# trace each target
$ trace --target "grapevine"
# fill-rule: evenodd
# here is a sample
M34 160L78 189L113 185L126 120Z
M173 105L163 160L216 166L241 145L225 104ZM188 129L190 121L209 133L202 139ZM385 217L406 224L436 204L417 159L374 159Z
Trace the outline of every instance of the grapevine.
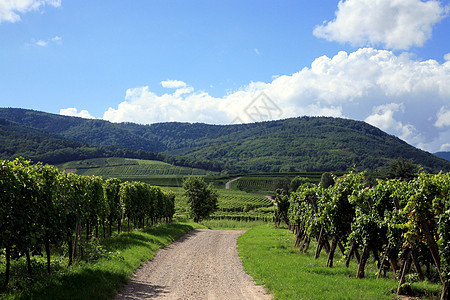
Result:
M86 240L90 240L92 231L98 239L98 227L102 226L105 235L105 223L109 223L111 235L111 223L118 221L120 230L120 224L124 216L136 226L143 227L145 222L152 222L171 221L174 211L174 194L162 192L159 187L155 187L139 182L126 182L122 183L116 179L109 179L105 182L101 177L91 176L82 176L61 173L55 167L39 163L35 164L21 158L13 161L0 161L0 248L5 250L6 265L4 286L7 286L10 276L10 260L26 256L28 273L32 272L30 260L31 253L37 253L44 249L47 260L47 273L51 272L50 266L51 246L67 243L68 249L69 265L78 257L82 228L86 234Z
M323 247L329 253L327 266L332 266L334 251L341 242L346 244L347 267L352 255L357 259L359 266L356 277L360 278L364 277L364 268L371 252L378 264L378 277L390 266L399 279L398 293L402 293L401 289L406 274L413 265L420 279L424 279L425 275L429 278L432 268L438 270L443 287L440 299L449 299L450 265L450 173L433 175L422 173L409 182L394 180L379 180L375 186L367 186L364 173L351 173L337 179L335 184L325 189L318 187L302 187L290 195L289 219L291 228L297 236L296 246L306 252L308 248L304 246L313 238L317 239L316 259ZM421 271L424 266L428 272ZM358 254L362 249L362 256Z

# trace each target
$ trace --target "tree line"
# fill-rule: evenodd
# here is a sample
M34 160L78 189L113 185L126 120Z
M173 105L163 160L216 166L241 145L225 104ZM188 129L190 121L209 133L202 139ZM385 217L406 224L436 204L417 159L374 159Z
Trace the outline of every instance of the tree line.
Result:
M312 239L318 240L315 257L319 257L321 251L325 250L328 255L327 266L332 267L335 250L339 248L346 260L347 268L351 259L356 258L358 265L356 278L363 278L365 266L371 254L377 263L378 277L386 276L386 271L390 269L399 279L397 294L407 293L408 285L404 285L406 276L412 265L419 280L432 279L434 275L443 285L441 299L449 299L450 267L450 173L433 175L422 173L410 181L403 181L398 179L384 180L378 179L373 185L364 173L351 173L338 178L328 188L318 185L303 185L289 195L278 195L278 202L284 206L286 220L291 230L297 235L296 244L302 252L307 252Z
M6 259L5 286L9 283L11 259L26 257L28 273L31 274L31 256L44 251L47 259L47 270L50 274L51 248L66 245L68 250L69 266L76 259L80 250L82 232L86 234L86 241L95 235L98 239L99 233L99 225L103 227L103 236L105 239L109 227L108 235L112 235L112 227L117 225L117 229L120 234L123 219L128 222L128 230L133 226L141 227L159 222L170 222L175 212L175 194L167 193L158 188L141 182L123 182L114 178L104 180L100 177L94 176L80 176L73 174L62 173L56 167L39 163L33 164L29 161L20 158L13 161L0 160L0 249L3 249Z
M347 171L349 166L354 166L360 170L370 170L375 171L382 167L390 160L400 157L408 158L421 165L429 172L450 171L450 162L413 147L393 136L388 135L377 128L363 122L331 117L304 117L259 123L221 126L203 124L175 123L163 123L147 125L141 125L130 123L112 123L102 120L90 120L21 109L0 109L0 142L0 158L12 159L20 155L35 160L54 164L74 160L103 157L121 157L162 160L176 165L199 168L215 171L223 171L231 174L255 172L334 171ZM21 138L20 144L15 140ZM157 158L145 158L153 156Z

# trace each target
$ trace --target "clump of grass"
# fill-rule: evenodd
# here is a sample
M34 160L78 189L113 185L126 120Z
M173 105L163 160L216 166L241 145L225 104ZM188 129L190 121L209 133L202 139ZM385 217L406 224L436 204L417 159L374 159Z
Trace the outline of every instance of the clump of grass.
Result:
M26 275L26 268L24 260L17 260L13 270L20 273L14 275L15 280L9 285L7 290L1 291L0 298L11 299L110 299L121 290L133 273L143 262L153 258L157 250L171 243L187 232L199 226L194 223L176 223L123 233L98 243L96 242L89 245L92 249L85 248L93 256L86 260L80 260L67 269L67 259L62 256L52 259L52 276L47 276L45 270L45 260L40 261L39 257L33 257L33 277L29 278Z
M252 228L256 226L266 225L268 223L266 222L261 220L249 221L243 220L221 219L208 219L210 220L205 220L201 222L201 226L202 225L210 229L231 230L246 230Z
M398 281L388 278L376 279L376 267L367 265L366 274L367 279L355 279L357 266L354 262L346 269L344 259L339 259L337 252L334 268L325 267L327 258L324 252L316 261L314 257L314 245L307 254L299 253L298 249L294 248L294 235L286 229L276 228L271 225L266 225L253 228L238 238L238 248L239 254L242 259L245 270L255 279L258 284L264 284L274 295L274 299L394 299ZM440 288L432 284L423 282L411 284L413 291L420 292L421 296L433 298L439 295Z

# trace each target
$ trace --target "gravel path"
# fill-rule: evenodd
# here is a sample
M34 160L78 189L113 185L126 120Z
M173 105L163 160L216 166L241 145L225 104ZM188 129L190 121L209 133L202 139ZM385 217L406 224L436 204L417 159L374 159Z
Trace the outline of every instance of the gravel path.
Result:
M226 183L225 188L226 189L230 189L231 187L231 183L241 178L242 177L238 177L236 178L231 180Z
M236 248L237 238L246 231L211 230L201 229L192 231L174 243L158 251L154 259L139 268L122 292L117 295L114 299L146 299L151 298L164 299L271 299L271 295L265 294L264 287L255 285L250 276L244 272Z

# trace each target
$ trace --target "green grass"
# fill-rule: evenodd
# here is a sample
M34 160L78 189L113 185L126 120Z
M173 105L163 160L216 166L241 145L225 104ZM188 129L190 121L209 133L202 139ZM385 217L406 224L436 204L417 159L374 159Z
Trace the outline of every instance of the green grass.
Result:
M271 225L253 227L238 239L238 248L239 254L242 259L245 270L255 279L258 284L264 284L274 295L274 299L394 299L397 285L397 281L390 279L375 279L375 269L368 266L366 270L367 279L355 279L356 264L352 263L349 268L345 268L345 263L339 260L338 252L335 258L334 268L326 268L326 256L323 252L318 260L314 260L314 246L312 246L307 254L299 253L297 249L293 248L294 236L290 231L280 228L276 228Z
M90 262L79 262L69 268L65 267L67 260L62 257L55 257L52 262L52 276L46 276L44 260L33 260L34 277L30 278L20 274L26 274L24 262L19 260L12 266L15 273L11 283L6 291L2 291L0 298L11 299L111 299L127 282L133 273L143 262L153 258L157 250L169 244L193 228L198 228L198 224L192 223L177 223L164 225L137 231L125 232L117 236L104 240L100 246L100 259Z
M256 226L266 225L268 223L262 220L248 221L241 221L230 219L210 219L208 220L204 220L199 223L207 228L217 230L247 230Z

